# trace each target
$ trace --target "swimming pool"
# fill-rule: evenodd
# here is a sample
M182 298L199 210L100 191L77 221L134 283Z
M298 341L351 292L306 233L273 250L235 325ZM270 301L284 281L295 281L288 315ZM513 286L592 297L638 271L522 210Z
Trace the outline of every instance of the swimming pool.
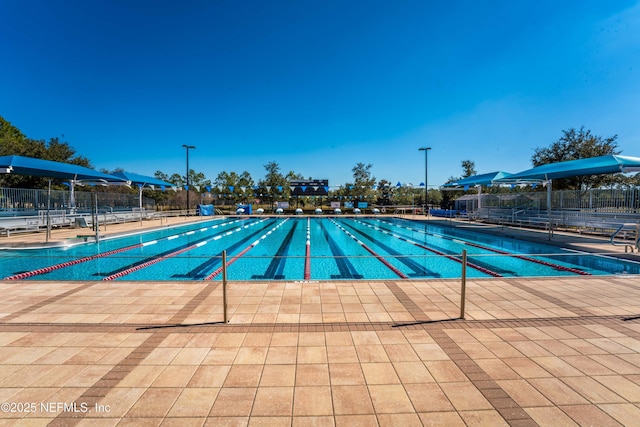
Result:
M461 254L464 248L468 254L467 277L516 277L581 275L640 274L640 263L583 253L555 247L441 226L428 222L378 217L250 217L246 218L222 218L143 233L61 248L18 250L5 250L0 253L0 277L10 280L221 280L222 251L227 250L228 279L233 280L331 280L455 278L461 275Z

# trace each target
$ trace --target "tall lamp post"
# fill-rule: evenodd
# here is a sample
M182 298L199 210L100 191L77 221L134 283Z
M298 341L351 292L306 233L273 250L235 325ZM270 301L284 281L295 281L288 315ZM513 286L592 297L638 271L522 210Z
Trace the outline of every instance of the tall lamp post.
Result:
M196 147L191 145L187 145L183 144L182 146L186 149L186 175L187 197L187 217L189 210L190 206L189 189L190 191L189 172L189 149L195 149Z
M428 194L428 151L431 150L431 147L423 147L418 149L420 150L418 151L424 151L425 153L425 212L426 216L429 216Z

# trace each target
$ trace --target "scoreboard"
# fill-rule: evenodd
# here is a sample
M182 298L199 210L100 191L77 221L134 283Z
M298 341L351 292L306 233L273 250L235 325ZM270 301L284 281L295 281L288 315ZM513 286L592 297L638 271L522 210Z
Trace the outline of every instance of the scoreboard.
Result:
M327 196L329 187L328 179L311 179L309 180L291 180L290 185L292 188L292 195L297 196Z

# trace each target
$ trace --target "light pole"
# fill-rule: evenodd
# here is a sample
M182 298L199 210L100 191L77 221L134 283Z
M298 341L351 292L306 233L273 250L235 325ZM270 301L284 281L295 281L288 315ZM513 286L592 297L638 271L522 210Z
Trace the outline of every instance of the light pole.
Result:
M420 150L418 151L425 151L425 211L426 211L424 215L429 216L428 194L428 151L431 150L431 147L423 147L418 149Z
M186 197L187 203L187 217L189 211L190 205L189 192L190 188L189 175L189 149L195 149L196 147L191 145L187 145L183 144L182 146L186 149L186 177L187 195L187 199Z

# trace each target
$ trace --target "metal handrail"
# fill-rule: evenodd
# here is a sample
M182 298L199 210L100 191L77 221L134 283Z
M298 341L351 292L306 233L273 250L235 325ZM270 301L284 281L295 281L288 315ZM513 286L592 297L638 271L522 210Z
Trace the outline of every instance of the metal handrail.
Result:
M623 224L611 235L610 239L610 243L615 246L624 246L626 254L628 248L633 252L634 248L640 252L640 223L626 223L628 224ZM634 243L632 244L625 242L616 242L615 239L618 234L622 232L624 233L622 237L624 239L626 239L626 233L630 231L635 233Z

